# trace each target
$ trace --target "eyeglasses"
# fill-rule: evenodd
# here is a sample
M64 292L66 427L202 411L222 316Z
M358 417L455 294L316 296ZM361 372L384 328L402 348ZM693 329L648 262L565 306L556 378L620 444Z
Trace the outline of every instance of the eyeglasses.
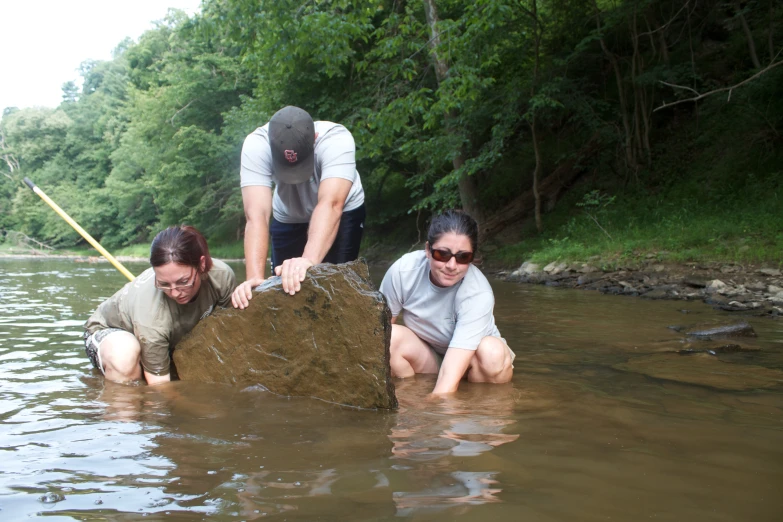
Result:
M164 291L184 290L192 287L195 285L197 273L194 273L192 281L188 283L176 285L171 285L167 283L161 283L155 280L155 287Z
M430 246L430 251L434 260L445 263L450 261L453 256L457 263L465 265L471 263L474 258L474 252L470 251L462 251L454 253L447 249L435 249Z

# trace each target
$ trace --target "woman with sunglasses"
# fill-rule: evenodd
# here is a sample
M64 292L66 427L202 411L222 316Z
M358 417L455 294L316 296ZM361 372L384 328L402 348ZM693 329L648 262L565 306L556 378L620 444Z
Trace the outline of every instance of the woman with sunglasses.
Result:
M107 379L117 382L137 381L143 378L151 385L171 381L171 364L170 353L176 345L200 320L209 315L216 305L228 306L236 283L233 270L222 261L211 258L205 238L194 228L189 226L173 226L157 234L151 245L150 268L101 304L85 324L85 342L86 352L92 363Z
M390 351L390 363L393 376L403 378L419 373L438 374L433 394L455 393L462 378L466 376L469 382L505 383L512 379L514 354L500 335L493 317L494 295L486 277L472 263L476 249L478 230L476 221L464 212L452 210L434 217L430 225L425 250L406 254L392 265L384 277L380 289L386 298L392 313L392 333ZM395 323L400 313L404 314L405 326Z

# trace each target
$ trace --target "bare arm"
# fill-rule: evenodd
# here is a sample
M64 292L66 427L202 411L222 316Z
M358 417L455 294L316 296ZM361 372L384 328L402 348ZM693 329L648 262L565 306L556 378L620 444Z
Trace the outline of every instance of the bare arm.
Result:
M312 260L314 265L320 263L329 251L336 237L345 202L352 186L352 182L348 180L339 178L331 178L322 181L319 186L318 201L311 218L308 233L308 241L305 247L303 257Z
M442 362L435 387L432 394L443 394L456 392L460 382L465 373L468 369L476 351L450 347L447 351Z
M249 186L242 188L243 203L246 219L246 223L244 243L245 259L247 274L246 281L238 286L232 295L232 303L235 308L245 308L252 296L252 288L263 282L265 275L265 268L269 244L269 224L272 208L272 188L263 186Z
M245 216L247 221L246 225L244 243L247 279L257 278L264 279L265 266L268 252L269 230L269 224L272 208L272 188L263 186L251 186L242 188L242 193Z
M311 217L308 232L308 239L302 257L286 260L275 269L275 273L281 276L283 290L292 295L299 291L307 269L312 266L321 262L328 252L335 240L346 199L352 186L352 182L348 180L339 178L330 178L320 182L318 193L318 201Z
M163 375L157 375L150 373L145 370L143 370L144 377L148 385L155 385L165 383L171 381L170 373Z

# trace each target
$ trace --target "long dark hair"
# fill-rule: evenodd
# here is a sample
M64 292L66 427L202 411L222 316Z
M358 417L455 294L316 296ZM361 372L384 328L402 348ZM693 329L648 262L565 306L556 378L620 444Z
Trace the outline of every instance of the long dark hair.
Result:
M172 262L194 268L198 273L205 274L212 268L213 264L205 238L198 230L191 226L181 225L170 227L158 233L152 241L150 252L150 264L155 268ZM205 258L204 271L201 270L201 256Z
M477 223L470 215L463 211L459 210L447 210L433 217L428 230L428 243L431 246L445 234L450 232L460 235L464 235L468 237L473 252L477 252L478 232L478 227Z

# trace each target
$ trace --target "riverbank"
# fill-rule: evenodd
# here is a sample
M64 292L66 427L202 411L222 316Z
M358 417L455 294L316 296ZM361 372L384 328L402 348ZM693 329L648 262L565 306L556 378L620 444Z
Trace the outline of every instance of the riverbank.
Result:
M742 312L759 316L783 317L783 270L767 264L747 264L714 262L692 263L661 263L651 253L649 258L634 266L603 268L599 262L554 262L544 265L527 261L517 268L483 268L484 273L512 282L597 291L605 294L641 297L645 299L664 299L689 301L700 300L718 309L730 312ZM0 259L69 259L79 263L102 263L107 261L99 256L88 256L76 254L17 254L2 252ZM120 262L145 262L147 258L138 256L116 256ZM382 260L369 255L369 264L376 266L387 265L393 260ZM244 262L239 258L223 259L230 262Z
M701 263L661 263L652 256L636 266L606 270L590 263L573 263L553 262L543 266L527 261L513 271L499 270L495 275L508 281L598 291L602 293L616 295L637 296L647 299L700 300L718 309L730 312L743 312L760 316L783 317L783 270L767 265L709 262Z

